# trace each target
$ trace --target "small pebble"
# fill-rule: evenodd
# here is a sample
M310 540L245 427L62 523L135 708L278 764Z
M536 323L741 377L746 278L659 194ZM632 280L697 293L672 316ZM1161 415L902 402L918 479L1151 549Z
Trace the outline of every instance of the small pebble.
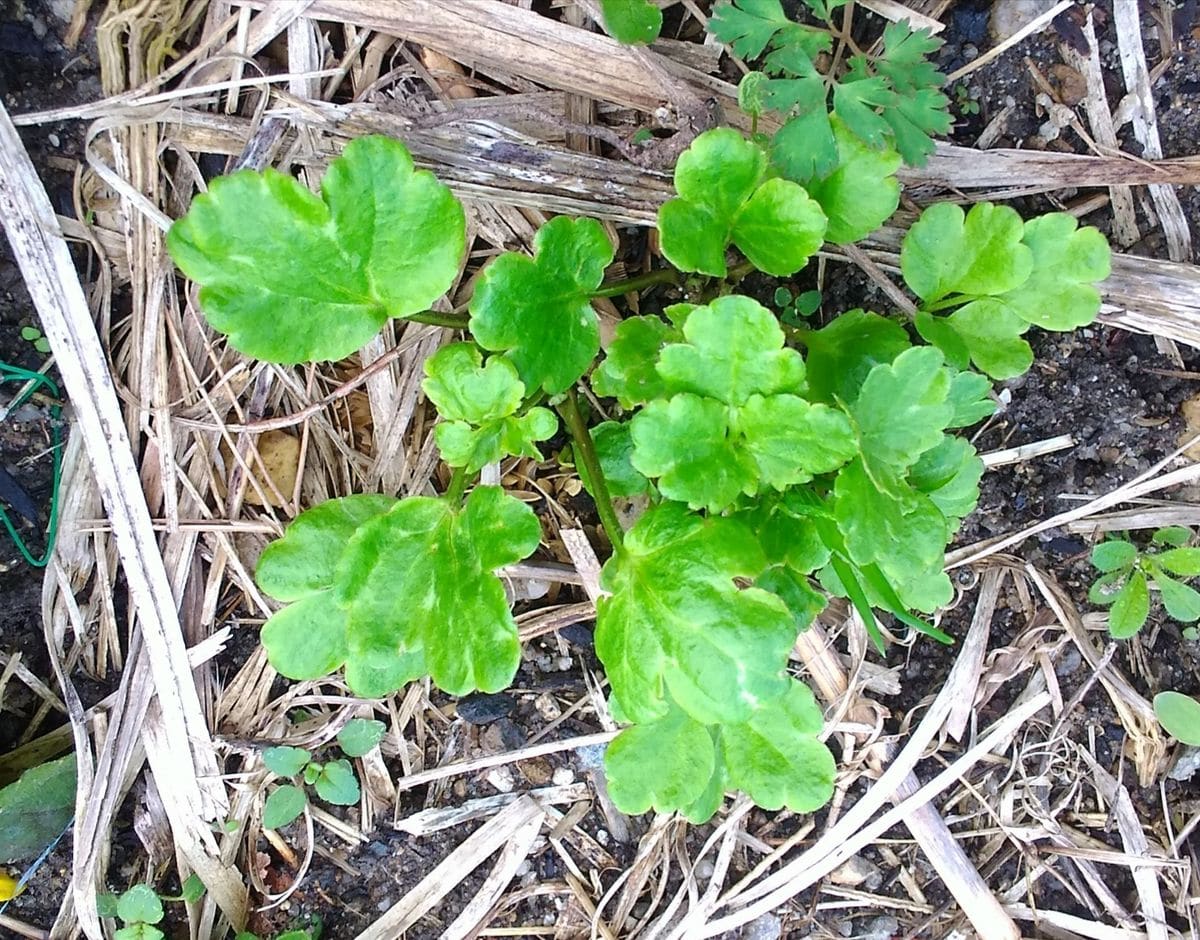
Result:
M556 786L567 786L574 782L575 776L573 771L568 767L559 767L554 770L552 777L552 783Z
M861 940L887 940L900 933L899 921L895 917L888 915L881 915L873 918L867 922L862 931L858 935Z
M47 139L51 146L57 148L60 146L60 139L57 134L53 133L47 134Z
M489 694L485 693L473 693L461 699L457 704L457 714L466 722L477 725L486 724L509 715L515 706L515 699L511 695L504 693Z
M740 940L778 940L782 935L782 921L773 914L764 914L744 926L738 936Z
M551 694L547 692L540 695L534 700L534 706L542 717L548 721L553 721L561 717L562 712L560 707Z
M602 845L608 845L610 837L606 829L599 829L596 834L596 840Z
M511 793L515 788L515 780L511 769L506 766L501 766L490 770L485 776L485 780L495 789L499 792L504 793Z
M694 873L697 878L703 881L709 880L713 875L715 871L715 865L708 859L703 859L695 866Z

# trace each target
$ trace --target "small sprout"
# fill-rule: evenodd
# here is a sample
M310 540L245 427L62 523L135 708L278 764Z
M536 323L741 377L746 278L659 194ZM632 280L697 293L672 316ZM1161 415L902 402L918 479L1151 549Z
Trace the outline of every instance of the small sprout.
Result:
M1109 630L1113 638L1123 639L1135 635L1148 619L1151 608L1150 584L1154 586L1168 615L1180 623L1192 623L1200 619L1200 593L1183 581L1200 575L1200 548L1186 547L1193 533L1185 527L1173 526L1156 530L1148 548L1143 551L1126 539L1112 538L1097 544L1091 553L1091 563L1102 574L1090 587L1088 597L1092 604L1110 607Z
M25 340L33 344L35 349L39 352L47 355L51 349L49 341L37 328L30 326L26 326L21 329L21 337Z
M322 800L337 805L352 805L360 799L359 782L348 759L339 759L322 763L314 760L309 750L293 747L272 747L263 752L263 760L268 769L283 777L300 777L304 786L313 788ZM263 808L263 827L269 829L277 829L290 823L302 813L308 800L304 787L289 783L277 787L269 793ZM356 751L353 756L360 756L376 745L384 729L383 723L356 718L343 731L346 741L339 734L339 741L345 753Z

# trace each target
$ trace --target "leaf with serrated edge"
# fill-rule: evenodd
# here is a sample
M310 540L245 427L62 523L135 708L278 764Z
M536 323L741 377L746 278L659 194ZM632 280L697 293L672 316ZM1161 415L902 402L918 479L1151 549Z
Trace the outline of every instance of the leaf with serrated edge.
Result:
M836 244L845 244L858 241L878 229L895 211L899 203L900 187L895 174L901 163L900 155L890 149L872 149L847 130L841 121L834 118L831 124L839 155L837 168L826 177L801 182L823 210L829 222L825 239Z
M200 304L212 327L228 335L232 346L246 354L275 363L341 359L366 344L391 317L402 317L425 309L453 285L465 250L465 219L461 204L429 171L415 171L409 153L400 142L379 135L353 140L329 167L317 197L293 178L269 169L262 173L247 170L216 179L168 233L166 246L183 273L201 285Z
M709 29L717 38L731 47L738 56L751 59L759 57L776 34L792 25L785 13L779 0L734 0L717 4L709 23Z
M787 276L800 269L821 245L826 227L825 215L802 187L785 179L766 180L767 156L760 147L730 128L719 128L702 133L677 160L674 177L678 198L667 201L659 211L658 223L662 252L678 269L722 277L726 275L725 249L732 242L760 269L775 276Z
M759 706L743 724L722 726L721 738L727 776L730 783L745 792L763 809L776 810L785 806L795 812L811 812L827 803L833 792L836 767L832 754L817 736L823 728L822 714L810 689L794 679L784 694Z
M624 550L606 563L601 584L611 594L599 600L595 645L614 690L631 721L653 721L667 712L666 691L691 717L706 724L745 719L760 702L774 697L787 687L782 671L795 636L794 624L781 600L754 587L739 591L733 578L757 576L767 564L754 536L738 522L721 518L702 519L678 504L667 503L648 510L626 536Z
M930 347L918 347L903 352L889 365L877 365L867 376L859 396L849 409L858 432L865 467L881 486L885 482L888 470L903 470L912 465L922 453L938 443L954 415L954 407L948 400L951 381L939 351Z
M307 803L307 798L303 790L295 785L288 784L276 788L268 795L263 810L262 824L264 829L278 829L290 823L302 813Z
M616 40L626 45L652 43L658 37L662 27L662 12L649 0L599 0L605 29Z
M324 763L315 783L315 789L322 800L337 805L352 805L358 802L360 795L360 787L349 761L341 759Z
M809 396L812 400L832 403L839 400L849 402L857 398L867 377L877 365L892 363L898 355L911 347L911 342L902 326L877 314L857 309L846 312L836 318L826 327L808 334L805 339L808 349L806 361Z
M638 815L652 808L659 812L669 812L687 807L701 797L713 775L715 760L713 741L707 727L691 718L680 708L673 705L661 719L625 728L605 750L605 768L608 791L618 809L629 815Z
M589 295L598 287L615 251L601 225L593 219L571 219L562 215L541 226L534 238L535 257L509 252L492 261L479 276L470 304L470 331L480 346L490 351L504 353L516 367L527 393L541 389L552 395L563 392L581 377L599 351L599 325Z
M926 494L946 518L960 519L973 512L979 497L979 482L985 468L975 449L968 441L960 437L944 435L938 445L922 454L909 473L909 483L919 492Z
M902 241L901 266L905 282L923 301L932 302L952 293L980 296L1001 294L1022 285L1033 271L1033 252L1022 241L1025 223L1012 208L979 202L966 214L956 204L943 202L927 208Z
M348 611L349 654L346 679L355 693L373 697L395 689L356 689L355 680L364 677L349 668L361 654L371 668L386 668L392 656L398 662L419 649L424 652L424 662L438 687L457 696L476 690L496 692L508 685L519 663L520 653L516 629L500 580L492 572L497 568L520 561L536 550L542 530L531 508L496 487L476 487L458 510L446 500L412 496L357 531L347 548L343 572L335 589L338 603Z
M681 338L679 329L656 316L640 316L623 320L617 325L613 339L606 350L605 357L591 377L592 390L600 396L616 398L624 408L629 409L663 395L667 389L654 366L663 345Z
M386 727L383 722L372 719L355 718L350 720L337 736L338 745L347 757L361 757L369 752L377 746L386 731Z

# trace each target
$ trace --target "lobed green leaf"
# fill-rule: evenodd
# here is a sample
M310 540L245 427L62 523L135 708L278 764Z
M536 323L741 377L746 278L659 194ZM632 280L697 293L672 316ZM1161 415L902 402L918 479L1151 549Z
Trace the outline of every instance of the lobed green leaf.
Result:
M416 171L409 153L400 142L378 135L353 140L329 167L317 197L293 178L269 169L262 173L244 171L212 181L208 193L197 197L187 215L174 224L167 235L167 248L184 274L201 285L199 302L210 324L243 353L272 362L287 363L344 358L368 342L389 319L423 311L453 285L465 252L465 215L454 195L428 171Z
M633 815L641 814L652 808L659 812L669 812L689 806L700 799L714 775L715 753L713 740L706 726L694 720L672 703L661 718L624 729L607 748L605 754L605 770L609 794L622 812Z
M146 884L138 884L131 887L120 896L117 907L117 915L126 925L139 924L156 924L162 920L165 914L162 902L152 887Z
M589 295L598 287L615 252L601 225L593 219L572 219L560 216L543 225L534 237L535 257L506 252L488 265L480 275L470 305L470 331L478 344L489 351L503 353L515 366L528 394L540 389L551 395L563 392L582 376L599 350L599 328Z
M837 167L826 176L798 180L821 207L828 220L826 240L835 244L845 244L859 241L878 229L895 211L899 203L900 189L895 173L901 162L900 156L889 148L867 146L836 117L830 123L837 150Z

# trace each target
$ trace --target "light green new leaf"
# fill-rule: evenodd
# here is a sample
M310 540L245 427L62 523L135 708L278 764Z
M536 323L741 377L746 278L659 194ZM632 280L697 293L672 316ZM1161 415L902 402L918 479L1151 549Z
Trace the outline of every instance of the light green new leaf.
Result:
M668 343L682 338L678 328L656 316L640 316L623 320L617 325L614 336L606 351L604 359L591 376L592 389L600 396L616 398L623 408L630 409L665 394L666 388L655 367L659 352Z
M1077 219L1068 213L1059 212L1041 216L1024 223L1023 243L1032 253L1033 265L1032 275L1017 288L1008 292L1001 298L1005 305L1024 321L1051 330L1071 330L1092 322L1099 311L1101 299L1099 290L1093 285L1109 277L1111 267L1111 251L1103 235L1094 227L1079 228Z
M1173 579L1161 572L1156 572L1153 578L1155 584L1159 591L1164 606L1171 617L1178 622L1189 623L1200 620L1200 593L1191 587Z
M832 472L856 455L858 448L850 422L842 411L823 404L814 405L796 395L783 394L766 397L755 394L734 414L730 429L741 438L742 444L757 464L759 480L779 490L795 484L806 482L816 475Z
M113 935L114 940L165 940L165 934L155 926L143 923L136 923L117 929Z
M312 759L312 753L304 748L285 746L266 748L262 755L264 765L275 774L286 777L291 777L300 773L309 763Z
M443 499L411 497L358 530L350 540L336 590L338 604L348 611L347 681L354 693L371 698L393 691L413 675L385 671L391 663L404 670L426 668L440 689L458 696L477 690L496 692L508 685L519 663L520 653L516 628L500 580L492 573L496 568L522 560L536 549L542 530L531 508L496 487L476 487L459 510Z
M714 764L713 771L703 791L698 798L682 808L678 811L693 824L700 825L709 821L721 807L725 795L727 780L724 768L724 760L717 728L709 728L710 734L714 736Z
M327 802L337 805L353 805L358 802L360 795L360 787L349 761L341 759L324 763L315 782L315 788L319 796Z
M262 823L264 829L278 829L290 823L302 813L307 803L307 798L303 790L295 785L287 784L272 790L264 803Z
M715 763L714 743L707 727L691 718L681 709L672 703L663 718L627 728L606 748L605 769L609 793L619 810L630 815L637 815L652 809L663 813L684 809L701 797L713 775Z
M865 467L881 486L889 479L889 472L902 471L911 466L922 453L939 443L943 432L953 420L955 409L948 399L951 386L950 373L943 367L941 352L931 347L918 347L904 351L889 365L876 365L864 381L861 392L849 409L857 429Z
M0 789L0 861L14 861L34 856L46 849L63 831L74 815L76 788L76 758L73 754L41 764L24 771L18 780Z
M820 205L829 221L825 239L837 245L859 241L879 228L895 211L899 203L900 185L894 174L901 164L900 155L890 149L871 149L835 117L830 121L839 156L837 169L823 179L800 180L809 193Z
M1101 572L1114 572L1128 568L1134 563L1137 557L1137 549L1132 543L1118 539L1110 539L1096 544L1091 553L1091 564Z
M1153 703L1154 709L1159 722L1167 733L1182 743L1194 747L1200 747L1200 702L1189 696L1173 691L1166 691L1156 694Z
M334 581L336 568L349 539L362 525L392 508L398 502L394 497L377 494L359 494L328 500L301 513L287 528L283 537L269 545L261 554L255 572L256 583L264 591L279 601L295 601L331 587Z
M155 924L161 921L165 915L162 902L152 887L146 884L138 884L131 887L120 896L117 907L117 915L125 924Z
M600 7L605 29L614 39L626 45L639 44L650 44L658 37L662 27L662 12L649 0L600 0Z
M353 758L364 756L377 746L385 733L386 727L383 722L374 719L354 718L349 721L337 735L338 744L345 756Z
M800 269L822 244L827 222L819 205L797 184L781 179L766 180L767 158L762 149L733 129L719 128L702 133L678 159L674 177L678 198L666 202L659 211L658 222L663 254L678 268L724 278L727 273L725 252L730 243L735 244L758 269L776 276L787 276Z
M739 590L733 579L756 577L767 564L752 532L730 518L701 518L678 504L666 503L648 510L627 534L623 552L613 556L603 568L602 585L611 594L599 600L595 648L629 719L639 722L654 721L668 712L667 693L691 718L706 724L745 720L759 703L779 695L786 687L783 669L796 632L792 618L779 598L754 588Z
M954 415L948 428L957 428L968 427L995 413L997 404L989 395L993 385L985 376L969 371L960 371L952 377L948 400L954 409Z
M721 740L728 783L746 792L763 809L775 810L785 806L795 812L812 812L827 803L833 792L836 768L832 754L817 736L823 728L822 714L810 689L794 679L784 694L760 705L743 724L724 725L721 730Z
M1175 547L1181 547L1186 546L1193 536L1192 530L1185 526L1164 526L1156 530L1151 539L1153 545L1169 545ZM1200 563L1200 550L1196 550L1197 563Z
M936 301L951 293L974 295L996 295L1012 290L1025 282L1033 271L1033 251L1021 241L1025 231L1021 216L1012 208L979 202L967 213L954 203L942 202L927 208L904 237L901 253L901 266L904 279L910 288L926 302Z
M1030 325L1014 313L1002 298L984 298L966 304L944 318L933 318L939 323L947 325L961 340L975 366L993 378L1000 380L1017 377L1028 371L1033 361L1032 348L1022 337Z
M974 509L979 497L979 482L984 471L984 466L974 447L964 438L945 434L936 446L922 454L909 473L908 479L913 488L929 497L945 517L957 520L969 515Z
M1112 637L1118 639L1126 639L1136 634L1145 623L1149 615L1149 593L1146 575L1138 569L1132 573L1113 601L1109 616L1109 632Z
M1200 548L1178 547L1164 551L1153 556L1155 562L1167 571L1178 576L1186 578L1200 576ZM1187 533L1184 538L1184 542L1191 537L1191 531L1184 528L1183 532Z
M317 197L293 178L269 169L262 173L247 170L216 179L168 233L166 246L183 273L201 285L200 304L209 322L245 354L269 361L284 363L344 358L369 341L390 317L402 317L425 309L452 286L465 251L465 219L461 204L429 171L415 171L410 154L400 142L379 135L353 140L329 167Z
M272 667L282 675L295 680L315 679L329 674L343 665L348 655L346 611L336 604L332 590L326 589L289 604L272 615L263 626L260 636Z
M864 382L876 365L892 363L898 355L911 347L908 335L902 326L877 314L857 309L844 313L822 329L806 334L807 355L806 360L809 397L813 400L829 403L854 401L859 395Z
M785 392L798 393L804 389L805 368L800 353L785 347L785 336L773 314L748 296L731 295L714 299L709 305L692 310L683 326L684 342L671 344L662 349L657 366L667 392L689 392L736 406L742 405L753 395L773 395Z
M484 367L479 349L471 343L457 343L442 348L426 361L423 388L444 420L436 427L435 436L444 460L452 467L465 467L470 474L509 455L543 458L535 443L553 436L558 426L556 416L546 408L534 407L522 415L515 415L526 393L515 366L505 358L492 356Z
M480 346L492 352L503 352L516 368L528 394L541 389L552 395L565 391L585 372L599 350L598 321L590 302L590 293L598 287L615 251L601 225L593 219L571 219L562 215L541 226L534 238L535 257L509 252L492 261L480 274L470 305L470 331Z

